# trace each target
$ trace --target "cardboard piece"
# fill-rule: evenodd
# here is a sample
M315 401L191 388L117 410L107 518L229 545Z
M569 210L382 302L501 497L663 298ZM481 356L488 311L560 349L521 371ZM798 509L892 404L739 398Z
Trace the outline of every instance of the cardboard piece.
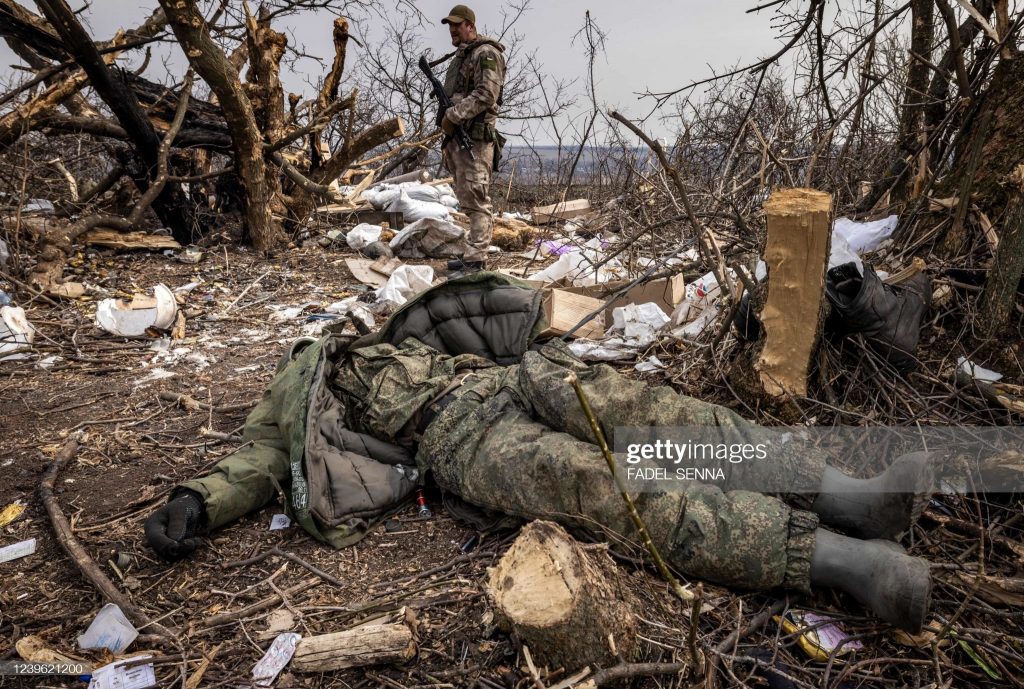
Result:
M381 287L385 285L389 277L370 268L376 262L372 259L360 259L352 258L345 260L346 265L354 277L362 283L375 287Z
M544 289L543 308L549 327L541 333L540 337L560 336L574 327L580 320L603 305L602 300L560 289ZM605 318L603 313L600 313L574 333L572 337L595 339L603 337L605 329Z
M685 281L682 275L676 275L669 278L660 279L640 284L609 304L604 313L606 323L611 323L614 309L632 304L639 305L650 303L656 304L666 313L671 314L675 308L685 297ZM565 291L588 296L604 301L609 296L626 285L628 281L616 281L592 286L576 287L566 287Z
M591 213L591 205L588 199L576 199L546 206L532 207L531 214L535 224L546 224L560 220L567 220Z

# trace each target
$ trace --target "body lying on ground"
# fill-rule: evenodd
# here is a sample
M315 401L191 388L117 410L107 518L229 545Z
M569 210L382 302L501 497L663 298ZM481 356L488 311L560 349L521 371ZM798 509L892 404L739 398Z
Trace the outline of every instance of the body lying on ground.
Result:
M566 374L576 373L610 442L622 427L727 426L741 434L756 427L729 409L626 378L607 365L587 365L575 358L561 342L537 343L544 326L538 291L496 273L479 273L429 290L399 310L375 336L359 339L330 333L285 356L268 390L246 421L245 446L220 462L208 476L183 483L146 523L146 542L167 560L183 559L200 543L197 536L265 506L282 490L290 513L313 537L338 548L355 542L428 478L468 504L514 517L553 519L569 527L617 542L639 540ZM720 486L686 482L677 491L640 493L634 500L657 548L672 567L686 575L749 590L784 588L806 592L814 585L844 589L885 620L912 631L920 629L928 608L930 585L927 561L906 555L891 539L906 529L931 487L928 463L915 454L902 457L875 479L853 479L826 465L820 457L803 454L732 465ZM794 490L775 496L729 486L778 485L779 475L789 476ZM894 485L916 489L894 493Z

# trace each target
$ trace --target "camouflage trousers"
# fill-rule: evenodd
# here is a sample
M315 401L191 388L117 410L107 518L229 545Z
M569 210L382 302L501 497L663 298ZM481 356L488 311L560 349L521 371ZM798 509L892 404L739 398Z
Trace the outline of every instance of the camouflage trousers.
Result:
M494 143L484 141L472 141L473 158L453 140L445 146L446 163L454 178L454 190L462 211L469 217L470 225L467 241L468 247L463 257L463 261L486 261L493 230L492 208L489 191Z
M612 437L616 426L734 426L741 430L752 426L731 410L677 394L670 389L624 378L608 365L585 366L560 346L548 346L526 353L520 365L475 371L458 396L427 429L416 454L421 470L431 471L438 485L479 506L527 518L547 518L609 539L613 545L640 541L572 388L564 379L569 369L576 371L605 433ZM716 583L758 591L780 586L807 592L817 516L772 495L688 482L677 491L634 495L634 502L663 558L678 572ZM803 457L785 463L736 465L730 478L743 485L756 485L756 472L790 472L800 484L819 486L825 462ZM814 498L804 495L803 508Z

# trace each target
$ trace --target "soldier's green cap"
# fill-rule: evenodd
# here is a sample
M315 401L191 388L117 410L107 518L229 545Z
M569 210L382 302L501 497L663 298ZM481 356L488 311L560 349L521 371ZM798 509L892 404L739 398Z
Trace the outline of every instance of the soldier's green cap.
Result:
M457 5L453 7L448 16L441 20L441 24L460 24L467 21L475 25L475 14L470 8L465 5Z

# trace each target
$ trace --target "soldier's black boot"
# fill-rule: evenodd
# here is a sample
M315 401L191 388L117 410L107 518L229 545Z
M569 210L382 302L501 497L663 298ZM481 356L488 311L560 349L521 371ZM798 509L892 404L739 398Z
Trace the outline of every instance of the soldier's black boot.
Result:
M461 258L458 258L447 261L447 269L449 273L454 271L461 270L465 265Z
M913 634L919 633L924 623L930 604L931 582L929 566L925 560L907 555L896 543L881 541L867 541L843 536L821 528L815 530L815 546L811 557L810 576L812 585L839 589L851 595L881 619Z
M485 261L469 261L467 262L462 262L462 267L456 270L449 272L448 279L454 279L484 270L486 267Z
M870 479L854 479L831 467L826 467L819 492L811 508L825 525L862 539L894 538L912 526L928 504L933 490L934 474L930 452L916 452L898 457L884 472Z
M825 329L840 335L861 333L870 347L898 370L905 373L914 369L917 364L915 353L919 339L922 320L931 298L930 281L926 274L920 273L898 286L886 285L869 265L863 265L863 277L853 262L837 266L828 272L826 293L832 307Z

